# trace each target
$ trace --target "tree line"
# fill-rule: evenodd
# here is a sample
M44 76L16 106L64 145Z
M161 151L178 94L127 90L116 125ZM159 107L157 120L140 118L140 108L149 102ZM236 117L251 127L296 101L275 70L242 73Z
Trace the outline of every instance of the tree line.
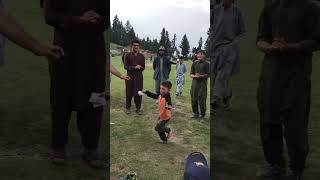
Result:
M175 33L172 39L170 38L169 33L165 28L162 29L160 35L160 40L156 39L150 39L149 37L139 38L137 34L132 26L128 20L124 25L122 21L120 21L118 16L116 14L112 22L111 31L111 42L123 46L130 46L132 41L136 39L140 41L143 49L148 50L155 53L157 52L160 46L165 46L167 55L171 57L175 55L178 56L182 56L185 58L190 58L190 53L194 54L198 50L203 48L203 38L201 37L199 41L198 46L191 49L189 41L185 33L178 47L177 44L177 37ZM207 49L208 43L207 40L204 45L204 48Z

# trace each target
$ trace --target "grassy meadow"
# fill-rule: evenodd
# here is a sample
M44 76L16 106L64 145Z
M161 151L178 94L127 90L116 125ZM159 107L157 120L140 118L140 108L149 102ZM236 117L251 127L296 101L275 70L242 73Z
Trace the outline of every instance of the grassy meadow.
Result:
M140 180L180 180L183 175L186 157L193 151L199 151L203 152L208 160L210 159L210 137L209 112L207 118L202 122L191 119L192 114L191 107L191 100L189 95L191 84L191 79L188 74L190 73L191 62L186 62L187 68L186 83L182 97L175 97L175 65L173 65L169 80L173 83L173 87L171 91L172 100L176 108L173 112L173 119L167 124L172 130L172 135L167 144L161 144L158 135L154 130L158 117L156 101L145 96L143 98L142 109L144 113L141 117L132 112L130 115L124 114L125 104L125 85L123 81L113 76L111 78L110 95L111 93L111 107L110 112L112 125L111 125L111 138L110 142L111 150L111 176L123 176L132 171L136 172ZM153 71L151 62L147 58L146 63L146 68L144 72L144 90L154 91L154 81L152 78ZM122 62L120 57L113 57L112 64L118 68L124 74L125 72ZM136 109L132 101L132 111Z

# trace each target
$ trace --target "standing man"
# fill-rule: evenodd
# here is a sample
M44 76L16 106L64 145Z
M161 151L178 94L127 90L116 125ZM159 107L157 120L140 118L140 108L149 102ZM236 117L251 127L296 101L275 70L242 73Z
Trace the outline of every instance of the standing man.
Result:
M141 108L142 101L142 97L138 95L138 91L142 91L143 89L143 72L145 68L145 59L144 55L140 53L140 41L136 40L132 42L132 52L128 53L126 56L124 67L127 71L127 76L129 76L131 80L126 81L126 113L129 114L131 113L131 106L132 98L134 98L134 100L136 107L136 113L140 115L142 115Z
M153 78L155 81L155 91L159 96L160 92L160 84L163 82L168 80L171 70L171 62L169 57L165 56L166 49L162 46L160 46L158 50L158 56L154 59L153 66L154 71Z
M231 87L230 89L229 81L232 76L238 73L240 69L239 54L239 46L241 38L245 35L245 28L242 10L233 3L233 0L223 0L220 4L215 5L211 13L211 33L213 38L211 44L211 48L213 56L211 62L211 70L213 78L213 94L211 97L211 113L215 114L220 104L224 108L228 108L230 105L230 100L232 96Z
M45 0L44 5L46 23L54 27L54 44L62 46L65 50L65 56L62 61L49 61L49 67L51 86L50 90L52 119L52 142L51 146L53 151L51 159L54 164L65 164L66 156L66 147L68 140L68 127L72 111L77 111L77 123L84 149L82 156L83 160L91 167L96 168L103 168L102 163L97 156L103 110L103 106L94 107L93 103L89 102L91 96L95 93L103 93L105 89L106 50L103 32L106 30L108 22L107 15L108 14L107 3L105 0L86 0L70 1L66 2L62 0Z
M199 50L197 53L197 59L199 60L192 64L191 69L190 75L192 79L192 83L190 93L192 106L193 116L192 118L201 120L205 118L206 112L207 87L207 82L209 77L210 71L210 64L206 61L205 52L204 50Z
M290 179L301 180L309 150L308 135L308 126L310 106L310 95L312 60L313 52L320 49L320 10L315 3L310 0L279 0L265 6L260 16L259 27L257 38L257 46L265 55L262 66L257 95L258 106L260 114L260 127L261 139L265 158L270 167L260 176L272 178L285 175L286 169L286 162L283 155L284 138L285 138L288 151L289 163L289 175Z
M183 87L185 83L185 73L187 72L186 65L183 63L184 61L182 56L181 58L177 60L176 71L176 86L177 84L176 92L176 96L181 96L183 91Z

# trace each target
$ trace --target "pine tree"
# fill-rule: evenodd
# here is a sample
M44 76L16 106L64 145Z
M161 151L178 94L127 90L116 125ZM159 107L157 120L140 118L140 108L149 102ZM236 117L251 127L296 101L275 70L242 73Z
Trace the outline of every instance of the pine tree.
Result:
M129 44L128 41L129 43L128 35L124 26L123 27L123 23L120 21L119 33L120 35L119 43L118 44L123 46L127 46Z
M158 48L160 45L157 39L154 39L151 44L152 44L152 46L151 51L155 53L156 52L158 51Z
M160 39L159 44L161 46L165 46L166 36L166 31L164 27L162 30Z
M202 49L203 44L203 40L201 36L200 39L198 43L197 51Z
M171 47L171 41L169 36L169 32L167 31L166 30L165 39L165 44L166 52L167 56L171 57L174 52L172 48Z
M143 47L147 47L146 44L147 46L146 39L144 37L141 41L141 46Z
M113 20L111 31L111 41L114 43L119 44L120 40L120 32L119 34L120 30L119 32L120 28L120 23L119 19L117 15L116 14Z
M213 39L210 27L207 33L208 35L208 37L205 43L205 49L207 56L208 57L211 57L212 55L213 50L212 47L213 49L212 42ZM210 59L212 58L209 58Z
M135 31L134 31L133 27L129 30L128 34L129 42L130 43L135 39L136 39Z
M190 52L190 45L186 34L185 34L182 39L181 43L179 47L181 48L181 55L185 58L187 58Z
M192 49L192 54L196 54L198 50L198 48L194 47Z
M129 32L132 28L132 27L129 21L127 19L126 25L125 23L125 27L126 33L130 33Z
M177 50L178 50L176 46L176 42L177 38L175 33L173 39L171 43L171 48L173 52L174 55L174 52L177 56L178 54Z

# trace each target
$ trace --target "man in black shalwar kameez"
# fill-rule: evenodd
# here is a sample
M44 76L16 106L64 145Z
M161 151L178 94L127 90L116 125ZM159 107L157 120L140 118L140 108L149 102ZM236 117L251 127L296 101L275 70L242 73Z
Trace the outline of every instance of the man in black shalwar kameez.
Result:
M103 0L45 0L44 5L46 23L54 27L54 44L58 45L64 48L65 52L65 57L60 61L49 61L49 68L51 84L50 92L51 96L52 124L52 142L51 146L53 150L52 159L55 164L64 164L66 156L66 145L68 141L68 127L72 111L77 111L77 123L84 149L83 159L92 167L101 167L101 163L96 156L99 140L103 110L102 106L94 108L92 103L88 102L92 93L103 93L105 90L105 81L106 57L105 42L103 33L106 29L109 21L107 17L108 12L107 7L107 1Z
M143 89L143 72L145 68L145 59L144 55L139 52L140 50L140 42L138 41L133 41L132 44L132 52L128 53L125 57L124 67L127 71L127 76L129 76L131 80L126 81L126 113L130 115L131 102L133 97L136 107L136 113L140 115L142 114L141 111L142 97L138 95L138 91L142 91Z

